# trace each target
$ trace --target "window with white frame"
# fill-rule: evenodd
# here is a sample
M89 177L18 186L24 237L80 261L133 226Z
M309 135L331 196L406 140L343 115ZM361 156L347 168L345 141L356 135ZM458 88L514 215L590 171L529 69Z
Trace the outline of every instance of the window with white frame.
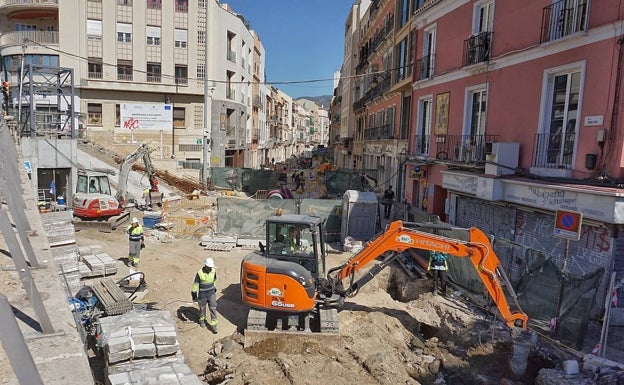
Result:
M160 82L161 80L161 65L160 63L156 63L148 62L146 67L147 81L150 82Z
M174 32L174 46L177 48L187 48L187 37L188 31L185 29L175 29Z
M433 26L423 31L422 55L420 63L419 73L418 79L420 80L427 79L433 76L434 68L435 49L436 47L435 43L436 37L436 28L437 27Z
M485 124L487 108L487 91L485 86L481 86L474 88L470 88L467 90L466 107L467 116L465 129L465 133L470 136L481 136L485 134Z
M543 133L540 137L538 147L546 152L538 155L545 156L546 164L559 166L571 167L573 160L579 123L580 109L579 103L582 90L581 86L583 69L581 65L575 65L546 72L546 93L543 97L544 108L545 112Z
M416 154L421 155L429 155L429 151L432 122L432 95L418 99L418 105L417 122L416 127L417 131L415 136L416 142L415 144Z
M483 32L493 32L494 5L494 0L486 0L484 1L480 1L475 3L474 8L473 25L472 32L476 34Z
M132 41L132 24L126 23L117 23L117 42L131 43Z
M88 19L87 22L87 38L91 40L101 40L102 38L102 21L100 20L92 20Z
M146 26L147 45L152 45L159 46L161 41L161 27L155 26Z
M485 153L485 136L487 108L487 88L484 84L466 89L465 121L464 128L459 156L462 161L470 161L484 159Z

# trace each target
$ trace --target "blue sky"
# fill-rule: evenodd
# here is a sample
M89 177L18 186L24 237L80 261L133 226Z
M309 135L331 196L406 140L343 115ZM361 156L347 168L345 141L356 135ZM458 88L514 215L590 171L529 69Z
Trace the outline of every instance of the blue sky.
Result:
M344 40L344 25L353 0L224 0L220 2L229 4L233 11L244 16L251 24L251 28L257 32L265 49L266 59L265 63L267 82L286 82L322 79L333 79L334 72L339 70L343 60ZM329 81L297 84L276 84L275 86L293 97L329 95L333 94L333 81Z

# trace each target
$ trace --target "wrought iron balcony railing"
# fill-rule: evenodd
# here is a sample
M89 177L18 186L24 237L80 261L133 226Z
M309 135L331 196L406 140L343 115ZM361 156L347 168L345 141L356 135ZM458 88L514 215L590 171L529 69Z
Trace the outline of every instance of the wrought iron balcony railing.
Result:
M580 31L586 31L588 27L588 14L589 8L586 0L571 1L567 0L562 0L543 8L542 16L541 37L541 43L552 41L574 34Z
M416 80L423 80L431 78L433 75L434 63L434 59L435 55L428 55L416 60L415 67L417 72L416 75Z
M435 136L436 145L435 156L437 159L465 163L483 163L486 159L486 142L495 142L497 139L497 135L448 135L444 136Z
M535 149L533 163L533 167L550 168L571 168L575 142L575 135L572 133L568 134L535 134Z
M464 56L463 65L468 66L489 61L490 56L491 38L491 32L481 32L481 33L471 36L464 41Z

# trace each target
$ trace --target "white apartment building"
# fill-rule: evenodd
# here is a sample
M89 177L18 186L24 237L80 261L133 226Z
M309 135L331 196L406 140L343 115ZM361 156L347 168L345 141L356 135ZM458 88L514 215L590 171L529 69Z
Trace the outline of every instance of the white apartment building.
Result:
M120 149L119 153L127 153L143 142L148 143L162 159L167 159L176 167L201 168L204 135L209 139L209 166L241 167L261 163L266 155L264 151L258 151L258 145L266 142L266 96L268 92L264 84L264 49L247 22L226 5L214 0L36 0L28 1L0 0L0 55L2 59L0 78L11 82L12 107L17 111L19 105L18 90L20 67L25 64L73 69L74 99L73 104L84 135L91 140ZM160 105L172 111L172 126L153 130L134 130L126 124L121 124L121 111L126 105ZM58 107L45 95L39 95L35 102L37 112ZM254 127L252 119L252 104L258 109L258 126ZM22 114L28 111L22 103ZM254 104L251 100L263 100ZM255 152L251 151L255 141Z

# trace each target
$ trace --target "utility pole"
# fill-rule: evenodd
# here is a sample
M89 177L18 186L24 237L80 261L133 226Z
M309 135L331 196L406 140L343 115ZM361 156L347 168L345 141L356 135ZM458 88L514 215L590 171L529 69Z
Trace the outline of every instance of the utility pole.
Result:
M211 178L210 171L210 162L212 138L211 126L209 110L212 103L209 103L209 98L211 98L211 91L208 82L208 60L209 56L208 52L209 12L209 2L205 0L205 44L204 67L204 109L203 113L204 127L202 145L202 179L201 184L208 186L208 182Z

